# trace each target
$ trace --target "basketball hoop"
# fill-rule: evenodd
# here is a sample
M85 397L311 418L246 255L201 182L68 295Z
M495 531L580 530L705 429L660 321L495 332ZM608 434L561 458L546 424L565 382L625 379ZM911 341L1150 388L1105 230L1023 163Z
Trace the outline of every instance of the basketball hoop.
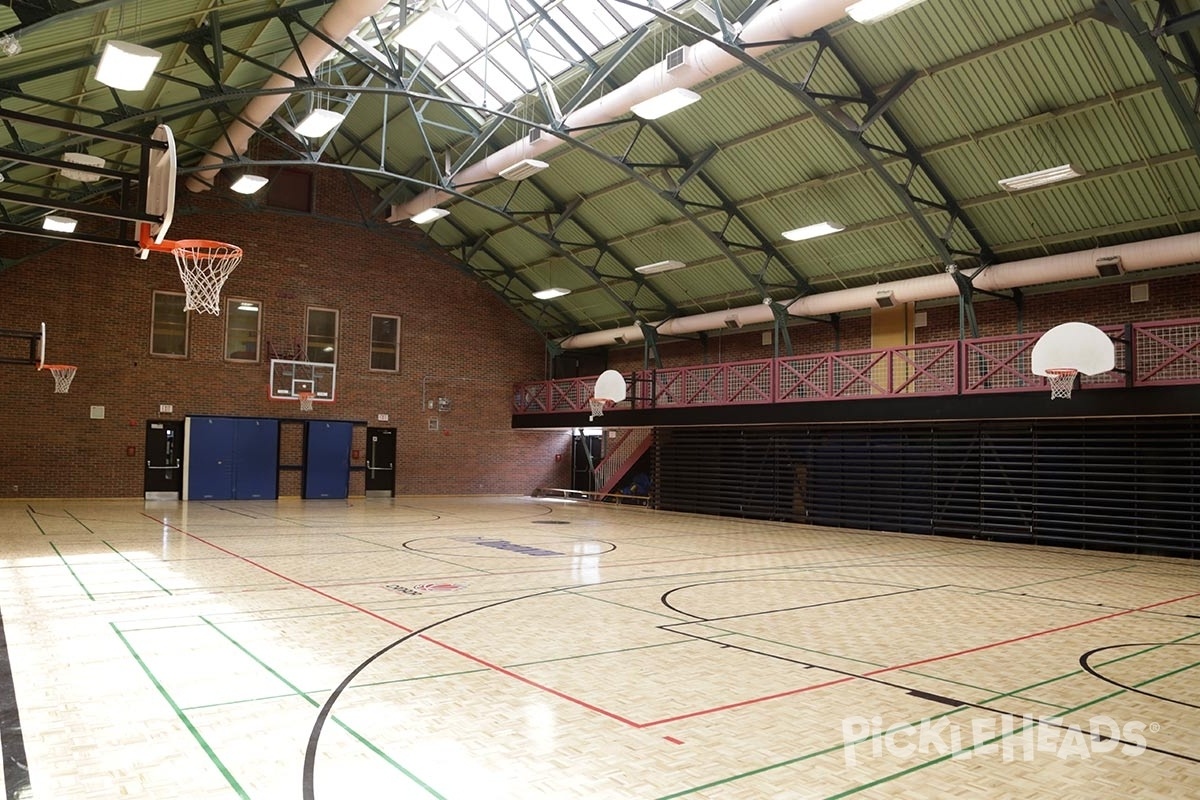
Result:
M220 316L220 291L225 281L242 260L243 252L239 246L210 240L196 239L166 240L156 243L151 236L149 226L140 225L139 242L142 251L170 252L174 255L185 290L185 311L192 310Z
M300 411L309 411L313 410L313 404L314 394L311 392L301 392L298 394L299 400Z
M193 239L175 241L172 249L185 290L185 309L220 315L220 291L225 281L240 262L243 254L241 247L214 241Z
M612 400L605 398L593 397L588 400L590 412L589 421L595 420L595 417L602 416L606 407L610 407L614 404Z
M70 385L77 371L77 367L72 365L44 365L42 368L50 371L54 378L55 382L55 393L68 393Z
M1079 370L1072 368L1047 368L1045 376L1051 388L1051 399L1071 399L1074 382Z

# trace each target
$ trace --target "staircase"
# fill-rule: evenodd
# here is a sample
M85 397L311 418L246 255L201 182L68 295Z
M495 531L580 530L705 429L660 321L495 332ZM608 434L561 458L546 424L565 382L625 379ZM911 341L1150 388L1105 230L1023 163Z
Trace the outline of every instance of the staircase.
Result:
M631 428L622 430L615 439L606 440L605 457L594 467L594 484L600 497L611 493L624 477L629 468L648 451L653 442L653 428Z

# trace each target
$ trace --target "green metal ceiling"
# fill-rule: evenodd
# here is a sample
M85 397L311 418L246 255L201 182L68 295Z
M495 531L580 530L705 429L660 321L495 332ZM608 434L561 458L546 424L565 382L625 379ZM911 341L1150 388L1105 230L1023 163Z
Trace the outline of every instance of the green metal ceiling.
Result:
M759 14L807 0L712 0L671 5L629 0L446 0L453 13L503 12L522 35L485 34L478 57L452 75L447 51L430 58L367 41L403 16L395 2L303 83L275 117L260 124L259 141L238 163L346 164L379 197L368 224L411 226L409 221L386 222L393 206L440 186L449 216L425 227L431 240L446 248L547 338L942 272L949 263L965 268L1200 230L1200 122L1197 118L1196 0L1052 0L930 0L874 24L859 24L842 15L821 29L750 57L737 33ZM22 51L0 59L0 108L77 126L145 134L157 121L170 124L179 143L180 172L189 175L258 88L331 7L327 2L77 2L72 9L44 0L5 18ZM603 98L678 47L709 41L739 63L693 86L702 101L650 123L626 113L586 131L560 129L568 110ZM540 57L569 33L579 42L570 66L539 78L544 92L486 106L456 93L455 73L501 84L501 69L515 70L512 52ZM4 230L36 229L46 208L21 202L21 196L80 200L81 194L43 166L2 161ZM163 50L159 72L144 93L116 93L93 80L94 63L109 38L124 38ZM456 172L529 136L532 130L562 141L543 158L550 166L527 180L460 185ZM88 144L85 136L9 120L4 150L53 157ZM286 129L318 89L349 109L346 121L327 141L300 140ZM1068 162L1082 168L1083 178L1018 194L1001 190L996 180ZM585 9L609 9L608 28L622 9L637 9L641 22L593 54ZM824 220L838 221L846 230L831 236L792 243L783 231ZM643 277L633 268L669 258L687 263L683 270ZM132 163L126 147L96 144L114 163ZM572 290L564 297L540 302L531 293L553 285ZM214 191L228 191L229 175L222 174Z

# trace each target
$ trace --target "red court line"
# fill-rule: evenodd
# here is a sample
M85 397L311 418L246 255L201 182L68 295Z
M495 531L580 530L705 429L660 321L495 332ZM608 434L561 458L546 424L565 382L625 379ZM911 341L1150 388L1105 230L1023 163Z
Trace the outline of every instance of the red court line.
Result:
M485 667L601 715L635 728L644 728L746 706L849 682L859 677L868 677L949 659L1047 635L1199 597L1200 592L1185 595L1053 628L953 652L866 672L861 676L846 676L816 684L665 718L639 723L532 680L512 671L433 638L422 634L420 638ZM259 563L162 520L141 512L146 517L266 572L298 587L306 589L334 602L355 610L409 633L413 630L374 612L282 574Z

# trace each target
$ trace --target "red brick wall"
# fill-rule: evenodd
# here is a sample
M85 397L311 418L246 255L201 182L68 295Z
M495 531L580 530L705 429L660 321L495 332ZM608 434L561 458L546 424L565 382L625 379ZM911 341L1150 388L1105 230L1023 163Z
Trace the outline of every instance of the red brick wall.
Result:
M48 361L79 365L69 394L54 394L51 375L23 365L0 365L5 384L0 401L0 497L75 496L140 496L143 492L144 434L146 419L207 415L281 417L347 420L397 428L397 494L526 493L539 486L569 486L569 433L510 429L512 383L544 373L544 347L538 336L487 290L457 269L455 263L417 232L369 231L362 225L309 216L247 211L225 190L183 197L170 238L207 238L236 243L245 249L244 259L221 293L263 302L263 337L286 341L303 339L306 306L315 305L340 311L337 400L302 415L296 403L268 399L269 357L254 365L223 361L225 317L191 313L189 357L183 361L149 355L151 292L182 290L172 256L155 253L142 262L130 250L71 243L42 253L0 272L0 328L33 331L42 320L48 324ZM398 374L367 371L371 313L401 316L401 369ZM318 215L363 207L343 175L319 172ZM0 236L0 256L28 251L30 240ZM452 409L441 414L421 406L430 393L451 398ZM282 463L292 463L298 444L284 425ZM299 494L299 473L282 473L281 494ZM363 492L362 472L352 474L351 494ZM90 406L105 406L104 420L89 419ZM357 427L353 445L362 456L364 428ZM159 414L159 404L172 404L173 413ZM429 419L438 418L439 431L429 431Z

